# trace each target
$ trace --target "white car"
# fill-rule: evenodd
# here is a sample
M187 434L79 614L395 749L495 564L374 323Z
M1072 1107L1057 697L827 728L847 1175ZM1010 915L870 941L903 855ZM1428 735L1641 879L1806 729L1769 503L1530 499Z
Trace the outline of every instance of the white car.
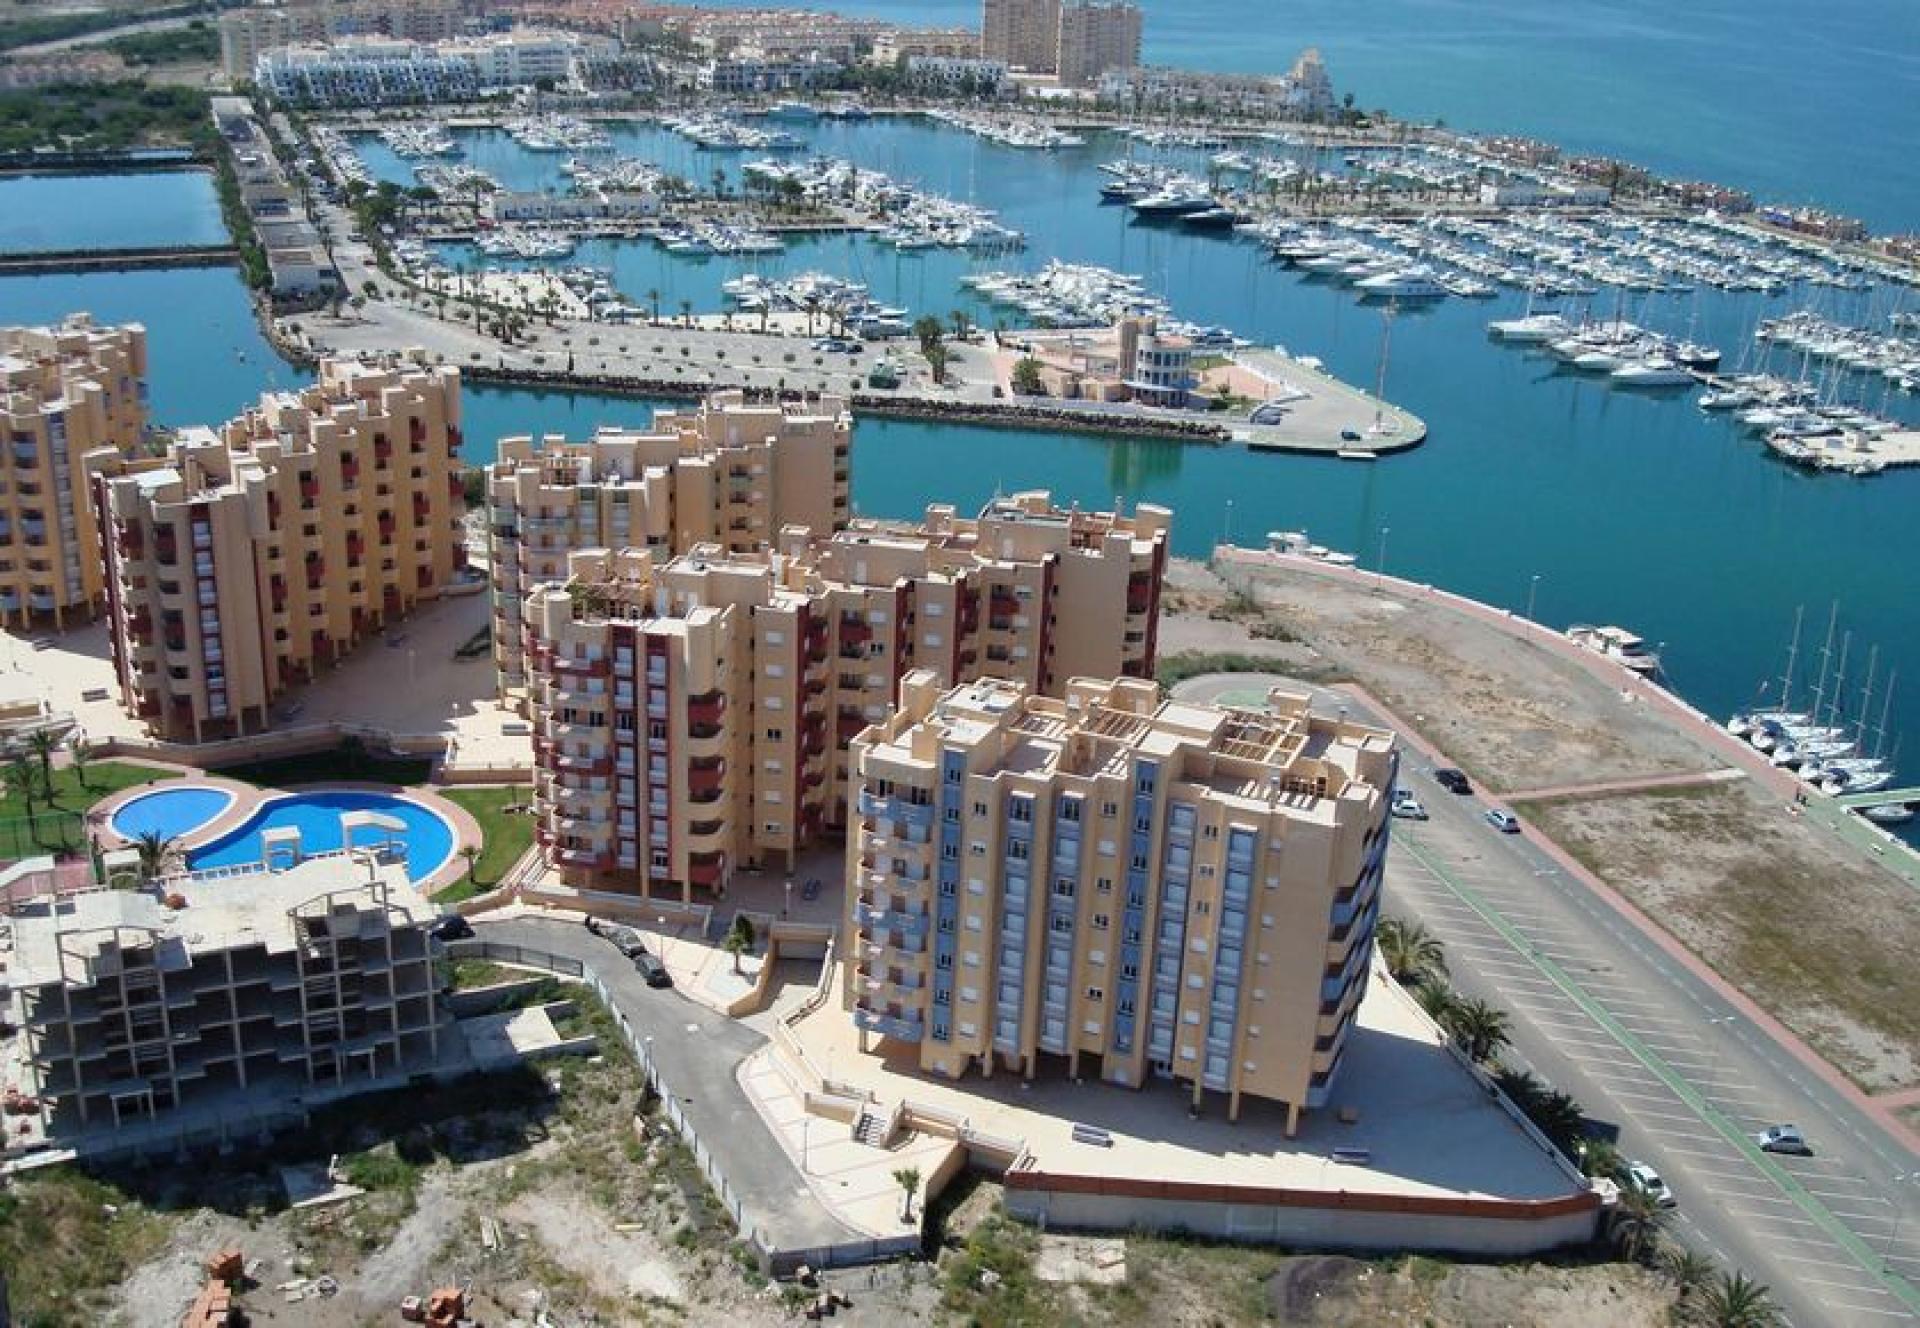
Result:
M1755 1143L1765 1152L1811 1156L1812 1150L1798 1126L1790 1124L1776 1124L1752 1136Z
M1414 795L1404 790L1395 790L1390 809L1393 816L1408 819L1425 821L1430 818L1428 812Z
M1643 1193L1661 1207L1675 1207L1677 1202L1669 1187L1653 1168L1644 1162L1630 1161L1624 1169L1623 1175L1627 1184Z

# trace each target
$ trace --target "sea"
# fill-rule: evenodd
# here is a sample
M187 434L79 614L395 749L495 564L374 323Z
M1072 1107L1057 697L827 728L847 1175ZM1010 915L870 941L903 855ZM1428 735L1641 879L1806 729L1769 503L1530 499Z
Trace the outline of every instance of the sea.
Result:
M1554 623L1622 623L1662 650L1673 687L1714 716L1773 697L1797 611L1819 636L1832 604L1852 639L1841 716L1861 718L1868 657L1876 667L1875 721L1889 672L1901 672L1885 743L1920 742L1920 601L1905 578L1920 562L1920 470L1862 479L1804 474L1772 461L1756 441L1694 407L1691 394L1621 392L1486 338L1485 322L1521 312L1521 295L1383 312L1271 262L1252 244L1143 224L1097 200L1098 165L1127 150L1109 137L1060 153L1021 153L925 122L882 120L805 128L813 147L994 208L1031 238L1025 253L977 259L941 251L894 252L864 238L809 241L752 265L766 275L816 268L869 283L880 300L939 315L960 307L988 325L1002 315L959 285L976 268L1034 268L1053 256L1137 272L1183 316L1308 355L1424 417L1431 439L1414 451L1368 464L1196 445L863 418L855 430L854 501L863 514L911 518L934 500L974 506L996 493L1036 487L1085 506L1152 501L1174 508L1176 550L1201 557L1221 538L1258 545L1269 531L1302 531L1372 567L1436 584ZM1920 140L1914 8L1862 0L1839 13L1771 0L1672 8L1621 2L1589 7L1389 0L1348 7L1303 0L1249 31L1244 4L1148 3L1149 56L1166 63L1283 69L1302 45L1320 45L1339 85L1399 112L1544 136L1867 216L1883 229L1912 228L1920 211L1910 146ZM153 412L166 425L219 421L265 390L303 381L261 338L236 271L219 269L0 277L0 323L43 321L77 310L149 328ZM1593 309L1723 345L1731 368L1767 364L1751 333L1759 318L1799 307L1866 323L1904 306L1893 293L1803 289L1786 296L1646 295ZM219 212L203 175L163 188L201 192L185 209L100 208L85 176L34 179L34 209L63 221L63 245L192 242ZM470 386L465 399L471 459L490 460L498 436L532 431L581 437L600 425L644 422L650 403L584 392L535 392ZM746 262L669 256L643 241L584 247L571 261L605 264L636 304L653 288L665 310L720 308L720 284ZM620 147L697 181L739 167L654 129L631 130ZM549 180L558 162L481 133L468 139L468 159L519 185ZM964 22L972 8L937 0L910 7L915 23ZM362 151L378 174L407 179L407 166L370 143ZM1912 399L1879 392L1868 403L1915 419ZM904 7L869 1L865 10L905 18Z

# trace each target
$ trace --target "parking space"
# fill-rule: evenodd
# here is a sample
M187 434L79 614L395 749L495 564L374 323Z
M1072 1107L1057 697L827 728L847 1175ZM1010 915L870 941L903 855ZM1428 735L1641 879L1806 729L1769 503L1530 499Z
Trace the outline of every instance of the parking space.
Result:
M1914 1321L1912 1274L1920 1268L1920 1217L1908 1228L1893 1164L1877 1170L1825 1131L1823 1113L1804 1095L1807 1078L1723 1009L1666 955L1633 933L1519 837L1498 836L1463 799L1459 809L1438 808L1433 820L1399 830L1388 871L1388 908L1417 918L1444 943L1456 986L1499 1003L1513 1017L1513 1060L1573 1094L1593 1117L1620 1124L1622 1153L1650 1160L1674 1189L1683 1210L1675 1229L1697 1246L1771 1284L1794 1324ZM1817 1150L1811 1158L1761 1153L1748 1137L1770 1125L1805 1118Z

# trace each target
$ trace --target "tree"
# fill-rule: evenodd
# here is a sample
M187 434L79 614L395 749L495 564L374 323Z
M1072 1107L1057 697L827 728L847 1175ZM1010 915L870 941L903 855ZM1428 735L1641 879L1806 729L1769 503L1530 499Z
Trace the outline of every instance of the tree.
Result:
M52 757L59 747L58 738L49 730L41 729L30 733L27 743L28 750L39 769L41 784L46 799L50 804L54 796L52 780Z
M936 384L944 382L947 365L950 357L950 350L944 341L935 341L926 351L926 357L933 380Z
M94 755L93 747L85 739L75 738L70 747L70 761L77 781L83 790L90 787L87 777L87 768Z
M1024 356L1014 364L1010 378L1012 389L1016 395L1036 396L1044 394L1044 383L1041 363L1033 356Z
M4 783L9 795L20 800L29 824L29 831L37 841L38 836L35 804L38 782L31 761L24 755L15 755L4 768Z
M913 323L912 331L923 355L931 357L932 348L943 340L943 328L940 320L932 315L924 315Z
M178 842L175 838L163 835L156 831L147 831L139 835L132 845L137 852L140 874L143 881L150 882L168 873L169 869L177 865L180 854Z
M1444 1028L1447 1015L1457 998L1452 989L1443 982L1436 981L1418 986L1412 989L1415 998L1429 1016Z
M1478 1063L1490 1062L1509 1041L1510 1020L1504 1011L1486 1001L1475 998L1462 998L1453 1003L1443 1026L1453 1039Z
M972 331L973 322L967 311L955 309L949 315L949 321L956 339L966 340Z
M678 302L683 327L692 327L691 318L693 303L690 299L683 299Z
M1691 1321L1707 1328L1775 1328L1783 1321L1767 1287L1748 1278L1742 1272L1721 1273L1721 1277L1701 1292Z
M1442 981L1447 973L1444 945L1421 924L1404 922L1395 918L1382 918L1376 930L1376 947L1391 976L1404 987L1427 986Z
M474 883L477 862L482 853L478 845L466 844L461 847L459 854L466 864L466 880L470 883Z
M657 288L647 290L646 295L651 308L650 323L657 326L659 322L659 312L661 293Z
M1641 1262L1651 1258L1656 1249L1667 1220L1666 1210L1641 1188L1629 1185L1621 1188L1610 1223L1610 1231L1623 1256L1630 1261Z
M733 958L733 972L737 975L741 973L741 959L743 955L752 951L756 938L755 928L750 918L743 914L736 914L721 947Z
M912 1210L914 1198L919 1188L922 1178L920 1171L913 1167L904 1167L891 1172L892 1180L903 1189L904 1196L902 1220L908 1222L912 1221Z
M1692 1306L1701 1292L1711 1284L1717 1271L1716 1266L1710 1258L1683 1244L1676 1243L1667 1246L1662 1252L1660 1259L1661 1271L1675 1286L1683 1312Z

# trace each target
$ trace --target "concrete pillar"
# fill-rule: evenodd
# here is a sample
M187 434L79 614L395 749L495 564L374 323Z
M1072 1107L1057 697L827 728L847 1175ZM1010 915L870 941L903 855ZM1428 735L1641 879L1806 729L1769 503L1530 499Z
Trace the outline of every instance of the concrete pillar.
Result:
M1286 1137L1291 1138L1296 1137L1300 1114L1300 1108L1298 1104L1289 1102L1287 1106L1287 1122L1285 1130Z
M1240 1088L1236 1087L1230 1091L1229 1100L1228 1119L1230 1123L1237 1123L1240 1108L1241 1096Z

